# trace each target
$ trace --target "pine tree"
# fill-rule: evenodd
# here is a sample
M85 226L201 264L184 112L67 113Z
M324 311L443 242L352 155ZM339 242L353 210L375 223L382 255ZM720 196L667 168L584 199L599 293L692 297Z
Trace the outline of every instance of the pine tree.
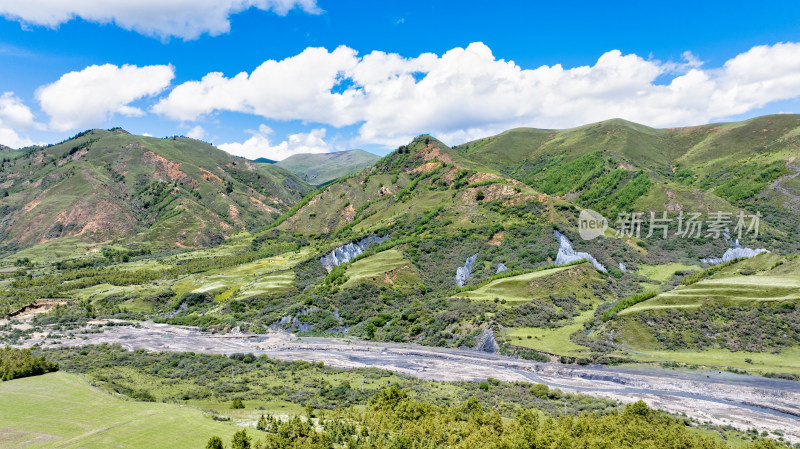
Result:
M266 420L264 414L262 414L257 423L256 427L258 430L265 431L267 430L267 425L268 425Z

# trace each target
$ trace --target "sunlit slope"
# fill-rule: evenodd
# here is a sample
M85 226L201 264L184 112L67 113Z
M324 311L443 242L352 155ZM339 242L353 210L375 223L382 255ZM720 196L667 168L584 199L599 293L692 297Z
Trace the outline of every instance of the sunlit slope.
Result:
M217 244L227 237L243 230L254 230L267 225L311 190L310 186L294 175L279 167L259 165L230 155L206 143L182 137L160 139L132 135L116 128L110 131L96 130L87 131L57 145L20 150L13 159L4 158L0 170L0 245L9 248L19 248L69 237L82 242L102 242L121 238L148 244L197 247Z

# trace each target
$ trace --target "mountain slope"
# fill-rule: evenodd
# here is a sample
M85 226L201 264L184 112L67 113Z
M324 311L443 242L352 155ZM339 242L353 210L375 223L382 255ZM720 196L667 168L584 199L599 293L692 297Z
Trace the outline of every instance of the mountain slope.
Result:
M318 154L296 154L275 164L295 174L312 185L322 185L337 179L357 172L375 163L380 157L368 152L356 149L352 150Z
M787 202L798 185L793 155L798 153L796 116L774 116L739 123L660 131L616 119L565 131L517 130L454 148L423 134L357 174L333 181L296 203L266 228L253 233L242 232L213 248L168 255L134 255L132 262L86 253L54 265L52 252L23 251L0 260L0 310L15 311L39 299L66 298L74 300L74 315L84 317L87 309L77 301L89 302L99 315L152 319L223 330L237 328L262 331L268 325L295 331L343 333L380 341L412 341L431 345L496 350L535 359L605 363L644 360L669 363L689 360L686 350L703 349L717 365L796 376L800 334L781 330L798 322L797 258L791 255L799 237L785 227L796 214ZM614 213L624 211L739 211L766 206L759 237L744 239L744 245L770 249L772 253L713 269L702 258L719 257L731 246L722 237L646 237L646 223L641 238L615 235ZM178 169L190 176L199 164L223 178L229 165L171 154L179 141L141 141L167 160L183 161ZM603 239L582 240L577 227L582 207L596 208L612 219ZM83 153L79 144L76 159L62 165L79 169L105 165L89 162L96 146ZM127 238L134 243L165 233L156 223ZM39 187L18 187L27 177L12 177L12 198ZM27 156L6 165L18 174L36 160ZM236 186L231 194L201 193L218 201L239 199ZM135 190L142 199L161 198L156 192ZM190 224L171 224L167 215L164 226L184 231ZM751 184L761 190L731 190ZM80 191L76 199L98 194ZM765 363L750 368L746 359ZM736 341L724 341L724 334L734 335Z
M227 236L243 230L253 230L267 225L312 189L307 183L279 167L261 166L233 156L202 142L185 138L158 139L131 135L121 129L108 131L90 130L59 144L22 150L17 157L2 164L0 171L0 239L6 248L23 247L69 236L83 242L99 242L122 238L133 241L174 246L205 246L220 242Z
M687 128L656 129L617 119L565 130L514 129L496 136L459 145L455 148L465 156L547 193L570 199L580 206L596 209L613 221L618 213L637 211L717 210L731 212L743 208L752 212L760 211L782 240L793 240L792 251L799 248L794 227L800 217L800 182L796 160L800 155L800 116L787 114L761 117L742 122L707 125Z

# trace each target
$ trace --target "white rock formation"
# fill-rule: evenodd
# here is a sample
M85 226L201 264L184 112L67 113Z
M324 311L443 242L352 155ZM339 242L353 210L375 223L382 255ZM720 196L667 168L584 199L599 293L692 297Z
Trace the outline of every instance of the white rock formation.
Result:
M560 245L556 258L555 265L562 265L584 259L592 263L596 269L604 273L607 273L607 269L594 258L591 254L584 252L578 252L573 249L571 243L568 238L555 229L554 234Z
M478 254L477 253L467 259L465 265L457 268L457 272L455 278L456 283L459 287L463 287L465 283L471 276L473 266L477 258Z

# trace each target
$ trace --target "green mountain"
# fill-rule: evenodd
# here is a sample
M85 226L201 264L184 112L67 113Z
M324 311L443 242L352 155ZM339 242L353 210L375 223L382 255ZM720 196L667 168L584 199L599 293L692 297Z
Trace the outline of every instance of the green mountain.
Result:
M514 129L496 136L460 145L456 149L463 155L550 194L571 198L578 206L596 209L612 220L619 212L676 210L719 211L729 212L741 208L762 213L781 238L795 242L791 249L797 251L796 223L800 217L800 169L796 161L800 154L800 115L783 114L756 118L741 122L682 128L656 129L617 119L565 130Z
M295 154L275 164L295 174L310 184L315 185L322 185L357 172L375 163L380 157L368 152L359 149L353 150L319 154Z
M3 224L6 239L18 238L41 221L20 221L51 198L74 198L53 215L79 208L81 199L101 194L107 185L134 186L126 196L103 196L118 206L143 204L128 198L162 198L148 191L162 183L189 212L161 217L156 206L129 211L139 227L118 241L113 252L76 254L39 244L0 259L0 310L9 312L42 298L64 298L72 301L67 317L108 316L201 326L222 331L237 328L260 332L272 325L303 332L340 333L381 341L411 341L427 345L477 348L541 360L586 363L629 363L702 364L797 378L800 374L800 287L797 277L799 183L796 159L800 154L800 116L778 115L736 123L658 130L616 119L568 130L519 129L451 148L431 136L420 136L359 172L328 183L301 199L310 188L278 166L250 163L203 145L202 157L188 151L202 144L188 139L166 140L139 138L119 132L94 131L71 142L36 150L3 165L3 184L11 180L1 207L16 207ZM618 235L617 213L649 211L762 213L760 235L747 234L741 243L773 252L713 267L700 259L721 256L733 243L707 235L652 237ZM224 221L231 229L219 233L219 245L200 250L148 255L135 250L148 241L175 242L175 236L197 223L169 221L186 215ZM584 207L602 212L612 223L602 238L583 240L578 233L578 217ZM44 181L48 170L84 176L79 185L101 186L68 196ZM278 217L247 206L249 187L276 202L259 201L284 213ZM178 179L158 180L176 169L205 188L196 195ZM92 242L108 240L107 234L68 234ZM131 161L157 160L148 151L180 166ZM243 226L224 213L234 203ZM143 175L115 168L121 159ZM92 178L112 179L116 172L122 181L86 182ZM560 234L571 241L571 249L556 237ZM124 151L110 149L135 143ZM115 254L131 255L126 263Z
M9 250L71 237L76 244L113 241L136 242L157 247L198 247L219 244L227 237L240 232L265 227L311 190L308 184L280 167L262 166L228 154L200 141L180 137L160 139L131 135L120 129L108 131L90 130L56 145L19 150L14 158L4 158L0 171L0 243Z

